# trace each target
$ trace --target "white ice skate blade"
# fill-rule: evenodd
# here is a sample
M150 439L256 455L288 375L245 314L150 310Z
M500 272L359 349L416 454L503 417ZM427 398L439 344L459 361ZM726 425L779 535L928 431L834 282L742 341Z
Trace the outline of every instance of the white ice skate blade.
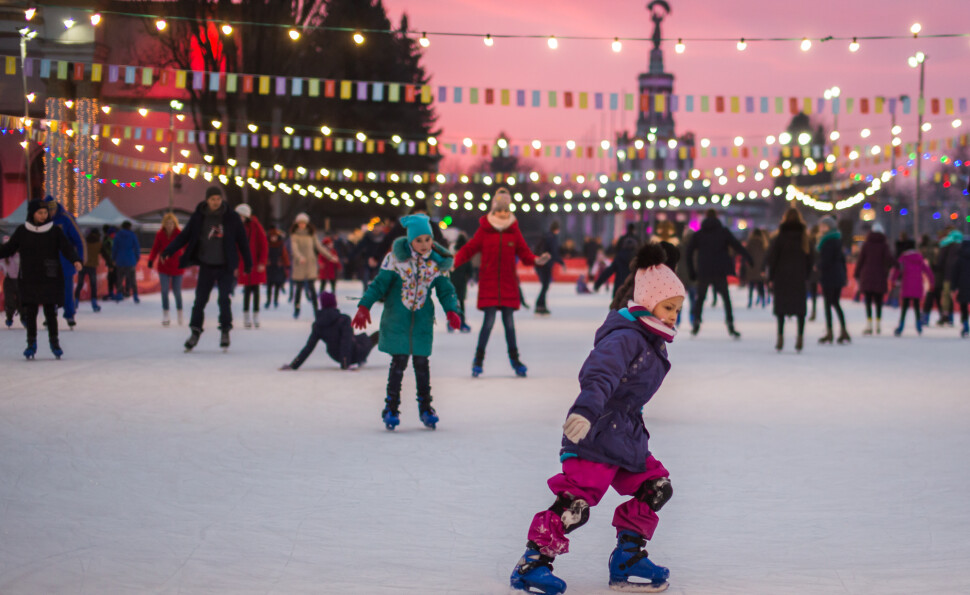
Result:
M611 582L610 585L611 590L623 592L648 593L653 593L665 591L669 586L669 582L664 582L659 584L647 583L621 582Z

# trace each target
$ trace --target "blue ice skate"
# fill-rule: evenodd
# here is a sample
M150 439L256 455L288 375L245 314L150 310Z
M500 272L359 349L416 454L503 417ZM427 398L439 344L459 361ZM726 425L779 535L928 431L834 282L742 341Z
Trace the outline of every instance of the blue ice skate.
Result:
M517 350L509 351L510 363L514 370L516 375L520 377L526 377L528 367L519 360L519 356Z
M37 346L36 342L29 342L28 347L24 350L23 354L27 360L33 360L37 350Z
M50 346L52 354L54 355L56 359L60 359L64 352L60 347L59 342L55 339L50 342Z
M399 412L385 408L382 414L382 418L385 425L388 430L394 430L400 423Z
M436 424L439 420L439 417L437 416L435 411L432 407L428 406L427 408L420 411L420 419L423 424L430 429L436 429Z
M476 378L481 375L483 371L484 351L480 350L476 350L475 356L473 360L472 369L472 376Z
M964 321L962 324L961 338L968 338L969 335L970 337L970 321Z
M541 554L537 545L530 541L525 552L516 565L510 577L510 584L513 589L544 595L558 595L566 591L566 583L551 573L553 569L552 565L553 557Z
M610 575L610 586L613 590L629 592L659 592L665 590L670 585L667 581L669 570L655 564L649 560L647 551L643 548L646 543L646 539L633 531L621 531L618 535L616 548L611 555L609 563ZM631 582L631 578L641 579L645 582Z

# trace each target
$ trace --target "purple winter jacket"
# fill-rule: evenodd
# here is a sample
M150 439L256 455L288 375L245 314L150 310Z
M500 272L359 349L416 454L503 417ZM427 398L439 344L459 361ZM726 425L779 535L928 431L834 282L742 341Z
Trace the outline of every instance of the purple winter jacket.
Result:
M909 298L922 299L924 295L924 287L923 276L927 278L930 286L934 285L934 276L931 269L919 251L912 249L901 254L898 260L899 267L893 269L890 279L890 285L894 284L898 278L901 278L901 290L900 297L904 299Z
M864 292L883 294L887 292L887 280L892 264L892 257L885 234L870 231L860 251L855 268L855 277L859 282L859 289Z
M627 319L617 311L610 311L604 323L596 332L593 349L581 369L579 376L581 391L569 413L576 413L591 421L591 428L587 436L575 444L563 436L561 454L563 459L574 455L590 461L616 465L633 472L645 471L645 462L650 453L648 446L649 435L644 424L642 408L657 391L670 367L664 340L650 331L640 322Z

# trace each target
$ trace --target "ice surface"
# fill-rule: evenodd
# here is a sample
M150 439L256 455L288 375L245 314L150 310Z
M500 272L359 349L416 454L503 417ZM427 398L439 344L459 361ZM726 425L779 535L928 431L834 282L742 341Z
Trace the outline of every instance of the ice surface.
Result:
M401 427L389 433L380 421L389 357L376 352L361 371L341 371L320 346L299 372L276 371L297 353L308 334L309 316L294 322L289 306L261 313L261 330L234 329L228 355L219 350L214 298L208 310L208 327L194 353L182 353L187 327L162 328L158 296L146 296L140 305L105 303L100 315L81 305L76 332L62 331L63 361L54 361L42 337L36 362L23 361L23 329L0 333L0 594L254 593L507 593L510 570L523 551L530 517L554 501L544 481L559 470L560 427L577 392L576 376L608 307L606 295L576 296L571 285L556 285L549 296L552 317L516 314L518 340L529 378L516 378L506 356L501 323L495 324L482 378L470 379L470 366L482 314L471 308L472 334L447 334L440 315L431 362L434 405L442 419L435 432L421 426L413 398L403 401ZM671 345L672 372L646 411L654 453L671 471L674 489L649 552L655 563L670 567L672 593L970 593L970 392L966 388L968 342L953 329L930 328L918 339L910 325L902 339L890 336L898 313L888 309L883 337L862 337L862 306L846 303L853 345L818 346L823 322L809 323L805 352L794 355L791 322L786 352L776 355L771 311L749 310L735 292L739 343L728 339L720 307L706 310L706 322L696 339L683 332ZM556 560L556 573L569 584L568 593L608 593L607 559L615 543L611 509L622 500L611 492L572 537L571 552ZM340 285L340 308L352 314L359 283ZM407 372L403 394L413 395L413 374ZM526 295L534 301L538 286L526 284Z

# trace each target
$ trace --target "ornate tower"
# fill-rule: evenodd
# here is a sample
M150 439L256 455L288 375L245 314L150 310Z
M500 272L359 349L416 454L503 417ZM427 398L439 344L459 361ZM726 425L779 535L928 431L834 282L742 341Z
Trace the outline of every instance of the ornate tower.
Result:
M651 132L660 137L674 137L674 123L670 108L670 98L673 88L673 75L664 71L663 53L660 47L662 39L661 24L666 15L670 13L670 5L665 0L653 0L648 6L654 26L652 37L653 46L649 55L649 70L638 77L640 95L652 97L656 95L665 95L664 111L655 111L652 100L647 106L641 105L637 125L637 138L645 138Z

